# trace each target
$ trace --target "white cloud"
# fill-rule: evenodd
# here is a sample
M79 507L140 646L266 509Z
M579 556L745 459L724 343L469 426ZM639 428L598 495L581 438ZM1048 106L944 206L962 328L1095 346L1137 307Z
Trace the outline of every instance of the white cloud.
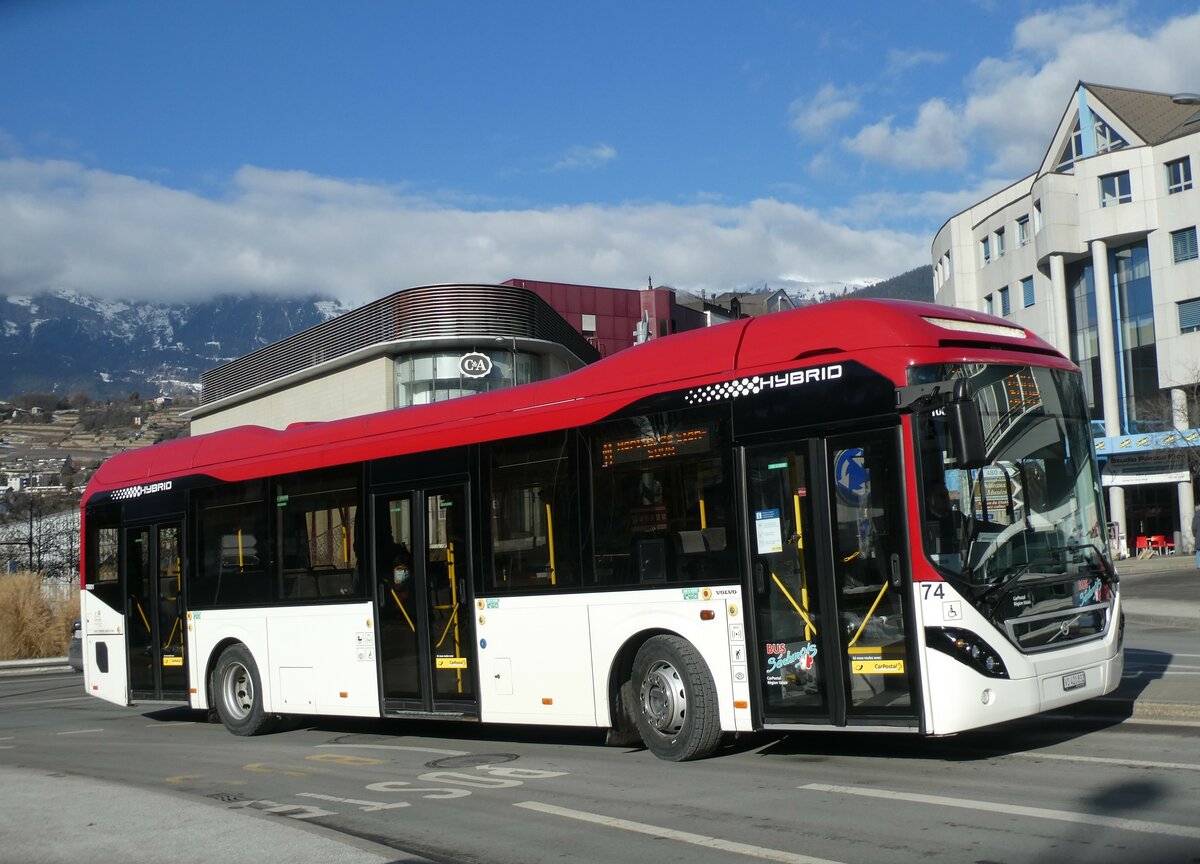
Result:
M552 170L556 171L569 170L590 170L598 168L617 158L617 151L612 146L605 144L599 144L591 147L577 145L571 148L553 164Z
M947 58L947 53L925 50L912 50L890 49L887 55L886 70L889 75L896 75L921 65L935 65L944 62Z
M226 292L328 293L350 302L362 302L412 285L451 281L499 281L512 276L636 287L651 273L657 283L693 290L717 291L802 271L815 280L836 281L868 276L886 278L926 262L928 240L922 235L886 230L857 230L810 209L767 198L732 207L709 203L562 206L543 210L475 210L407 194L400 188L250 167L238 171L221 201L67 161L0 160L0 294L31 294L58 287L119 299L186 299Z
M890 117L876 124L862 128L854 137L845 139L844 144L848 150L873 160L908 169L920 170L957 169L967 164L968 153L961 138L960 125L954 111L938 98L922 104L915 124L908 128L894 128Z
M864 157L914 171L963 167L969 154L975 156L981 170L1010 177L1025 175L1036 168L1077 81L1166 92L1195 89L1200 77L1200 12L1182 15L1148 28L1137 8L1124 4L1100 6L1084 4L1032 15L1015 24L1011 50L1006 56L983 58L968 77L962 100L930 99L921 105L909 127L893 118L864 127L844 141L847 149ZM947 127L939 135L936 124Z
M843 121L857 113L859 106L857 98L849 91L826 83L811 100L796 99L789 108L792 128L801 136L808 139L820 138L830 133Z

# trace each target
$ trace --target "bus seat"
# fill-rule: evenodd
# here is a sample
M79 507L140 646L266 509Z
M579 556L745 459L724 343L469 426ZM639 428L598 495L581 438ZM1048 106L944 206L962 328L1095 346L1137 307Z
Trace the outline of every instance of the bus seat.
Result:
M726 529L723 527L701 529L701 532L704 538L708 551L723 551L726 547Z

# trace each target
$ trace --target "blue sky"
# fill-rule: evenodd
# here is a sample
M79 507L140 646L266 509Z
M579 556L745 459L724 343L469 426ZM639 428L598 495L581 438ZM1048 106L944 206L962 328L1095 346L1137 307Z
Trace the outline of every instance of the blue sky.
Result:
M717 292L757 282L880 280L926 263L933 233L953 213L1035 169L1078 80L1163 91L1200 90L1200 8L1176 3L1059 4L1022 2L661 3L273 2L135 2L8 0L0 4L0 295L61 288L124 298L205 296L222 291L322 292L358 303L416 283L520 277L636 287L646 282Z

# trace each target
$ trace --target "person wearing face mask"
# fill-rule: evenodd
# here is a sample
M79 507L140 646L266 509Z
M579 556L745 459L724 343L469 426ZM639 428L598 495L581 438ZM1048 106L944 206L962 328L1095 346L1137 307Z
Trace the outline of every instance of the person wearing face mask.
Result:
M412 582L412 556L406 545L402 543L395 543L393 547L392 564L391 587L402 601L406 600L410 594Z

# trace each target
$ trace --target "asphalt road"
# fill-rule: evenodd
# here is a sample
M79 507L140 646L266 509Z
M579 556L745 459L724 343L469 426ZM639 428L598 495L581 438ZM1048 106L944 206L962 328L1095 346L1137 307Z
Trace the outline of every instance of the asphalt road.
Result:
M158 706L119 708L81 693L81 676L68 673L0 677L0 861L45 862L233 861L267 859L358 864L425 859L486 864L579 861L719 862L764 860L790 862L1200 862L1200 648L1191 630L1132 622L1127 629L1127 678L1116 698L948 739L928 740L896 735L815 733L740 738L714 759L680 765L663 763L644 750L605 747L598 732L332 719L262 738L238 739L194 711ZM1167 717L1136 711L1137 704L1174 705Z

